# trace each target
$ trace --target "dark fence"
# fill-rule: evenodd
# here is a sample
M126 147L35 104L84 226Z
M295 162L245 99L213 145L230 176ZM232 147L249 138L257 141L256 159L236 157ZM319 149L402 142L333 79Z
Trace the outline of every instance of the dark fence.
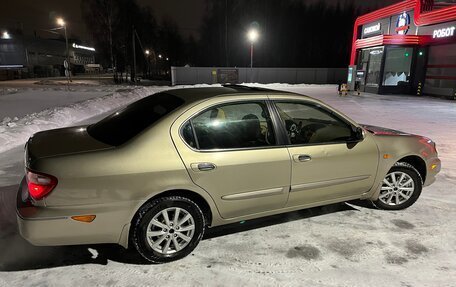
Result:
M347 68L251 68L233 68L211 67L171 67L172 85L198 84L251 83L270 83L309 84L337 84L346 82L347 78Z

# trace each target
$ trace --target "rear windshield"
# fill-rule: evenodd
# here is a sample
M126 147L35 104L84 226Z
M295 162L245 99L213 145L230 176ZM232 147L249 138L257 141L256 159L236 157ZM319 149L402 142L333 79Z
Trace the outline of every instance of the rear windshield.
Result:
M114 113L98 122L89 126L87 130L90 135L91 136L99 141L113 146L117 146L121 145L134 137L151 125L159 120L183 104L183 100L175 96L164 93L158 93L139 100Z

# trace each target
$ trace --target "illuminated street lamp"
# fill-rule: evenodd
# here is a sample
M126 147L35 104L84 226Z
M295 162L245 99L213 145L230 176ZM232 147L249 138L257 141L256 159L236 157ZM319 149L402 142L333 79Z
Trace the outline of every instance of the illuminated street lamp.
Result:
M63 18L58 18L56 19L57 25L58 25L64 29L66 45L66 60L68 64L68 67L70 67L69 54L69 50L67 33L66 24ZM70 82L71 80L71 73L69 68L68 70L68 78Z
M2 39L11 39L11 37L9 33L7 32L9 31L4 31L2 34L1 40Z
M250 50L250 54L251 58L250 65L251 69L253 66L253 52L254 44L257 40L259 38L259 34L257 30L255 29L251 29L247 34L248 40L250 41L251 45Z
M146 56L146 62L147 66L146 77L149 77L150 75L150 55L151 53L149 49L146 49L144 52Z
M57 20L56 21L58 25L62 27L65 26L65 22L63 18L57 18Z
M159 59L162 59L163 57L160 53L158 56Z

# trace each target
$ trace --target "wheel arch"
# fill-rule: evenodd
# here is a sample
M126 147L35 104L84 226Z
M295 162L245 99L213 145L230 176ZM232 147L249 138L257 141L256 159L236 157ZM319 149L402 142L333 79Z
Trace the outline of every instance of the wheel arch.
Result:
M407 163L414 167L419 173L421 177L423 184L426 180L427 171L426 168L426 164L424 160L420 157L416 155L408 155L410 156L406 156L398 160L396 163L398 163L402 162Z
M207 225L211 225L213 216L211 207L207 201L203 196L196 192L190 190L182 189L175 189L173 190L168 190L158 194L150 198L142 205L138 209L135 213L135 216L131 219L133 221L137 213L145 204L158 198L172 196L179 196L187 198L191 200L197 204L201 209L205 217L205 222L206 220Z
M380 165L379 168L376 181L372 190L371 194L366 196L365 198L369 198L371 200L377 200L380 193L383 179L394 166L400 165L400 163L405 163L412 166L418 173L423 183L425 182L427 173L425 161L419 155L413 154L405 154L401 156L394 159L386 164Z
M201 209L205 218L206 223L209 227L212 223L214 210L205 198L200 194L194 191L186 189L172 189L156 194L149 198L134 211L134 214L131 218L129 224L125 225L123 229L119 240L119 244L124 247L128 248L130 241L132 230L131 226L137 217L139 211L143 206L152 201L158 198L166 197L171 196L178 196L185 197L191 200L197 204Z

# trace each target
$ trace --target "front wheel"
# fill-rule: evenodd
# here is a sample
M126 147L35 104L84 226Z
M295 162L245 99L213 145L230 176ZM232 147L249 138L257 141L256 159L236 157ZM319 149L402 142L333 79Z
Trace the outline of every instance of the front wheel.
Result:
M194 202L187 198L178 196L171 196L156 199L143 206L139 211L135 221L133 223L133 243L137 250L144 258L153 263L164 263L174 261L182 258L186 256L194 250L203 236L205 224L204 216L200 208Z
M406 163L398 163L391 168L391 169L383 180L381 190L378 199L374 203L377 208L388 210L399 210L404 209L414 204L421 194L422 186L422 180L420 175L414 167Z

